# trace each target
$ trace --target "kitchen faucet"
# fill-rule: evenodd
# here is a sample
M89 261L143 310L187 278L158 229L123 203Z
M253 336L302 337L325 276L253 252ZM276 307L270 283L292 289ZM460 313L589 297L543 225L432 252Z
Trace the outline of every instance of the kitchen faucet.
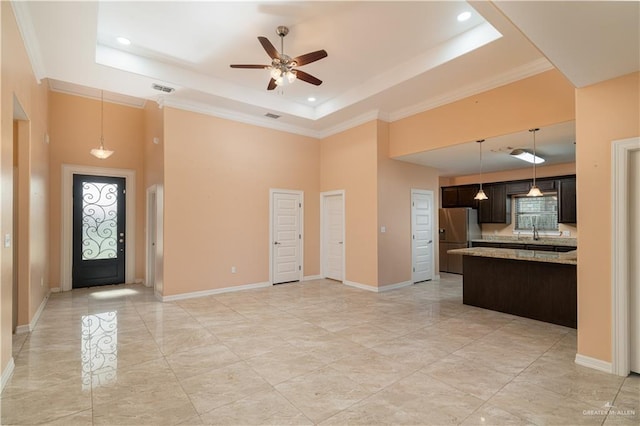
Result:
M539 241L539 237L538 230L536 228L535 223L533 226L533 239L537 241L538 239Z

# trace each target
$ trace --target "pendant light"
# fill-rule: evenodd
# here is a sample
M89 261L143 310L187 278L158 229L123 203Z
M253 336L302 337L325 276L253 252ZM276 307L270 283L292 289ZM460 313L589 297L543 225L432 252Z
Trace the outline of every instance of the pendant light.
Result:
M539 197L544 195L537 186L536 183L536 163L534 160L533 165L533 184L530 190L526 196L529 197ZM533 133L533 153L534 159L536 156L536 132L539 131L539 128L532 129L528 131Z
M480 159L480 188L478 192L473 199L478 200L487 200L488 198L483 189L482 184L483 186L482 177L482 144L485 140L484 139L476 141L479 145Z
M103 92L101 89L101 115L100 144L99 148L91 149L90 153L94 156L99 159L105 159L111 156L115 152L112 150L106 150L104 147L103 124L103 113L104 107Z

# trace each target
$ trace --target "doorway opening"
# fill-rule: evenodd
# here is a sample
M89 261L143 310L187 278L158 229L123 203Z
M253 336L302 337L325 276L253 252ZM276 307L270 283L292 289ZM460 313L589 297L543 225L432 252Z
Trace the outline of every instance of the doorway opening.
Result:
M73 287L73 239L74 235L73 216L73 189L74 175L98 176L118 178L123 178L124 182L126 198L124 240L121 244L124 244L124 283L135 283L135 276L136 210L135 171L126 169L115 169L73 165L62 165L62 241L61 264L61 291L70 291ZM119 240L121 235L117 235Z
M611 373L626 377L630 371L640 372L640 327L639 323L640 307L640 267L633 261L640 253L640 229L636 219L640 211L640 171L640 137L636 137L612 142L612 181L613 185L612 232L612 353Z

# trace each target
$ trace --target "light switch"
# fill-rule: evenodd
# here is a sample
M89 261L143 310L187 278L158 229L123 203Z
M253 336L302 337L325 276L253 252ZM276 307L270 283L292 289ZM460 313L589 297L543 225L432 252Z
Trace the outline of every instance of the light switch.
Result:
M4 247L7 248L11 247L11 234L5 234L4 243Z
M380 231L381 233L385 233L386 231L386 226L381 226Z

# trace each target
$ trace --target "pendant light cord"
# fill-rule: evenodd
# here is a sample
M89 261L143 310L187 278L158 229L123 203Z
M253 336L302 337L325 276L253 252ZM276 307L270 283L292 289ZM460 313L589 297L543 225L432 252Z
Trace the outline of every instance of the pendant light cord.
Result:
M483 184L482 173L483 169L482 152L482 144L484 141L485 140L480 140L476 142L480 143L479 144L480 156L480 188L482 191Z
M103 94L103 90L101 90L101 130L100 145L101 149L104 149L104 142L103 129L103 125L104 105Z
M536 132L540 129L538 128L533 128L535 129L530 129L530 132L533 132L533 153L534 157L533 162L533 185L535 188L536 184L536 161L537 157L536 152Z

